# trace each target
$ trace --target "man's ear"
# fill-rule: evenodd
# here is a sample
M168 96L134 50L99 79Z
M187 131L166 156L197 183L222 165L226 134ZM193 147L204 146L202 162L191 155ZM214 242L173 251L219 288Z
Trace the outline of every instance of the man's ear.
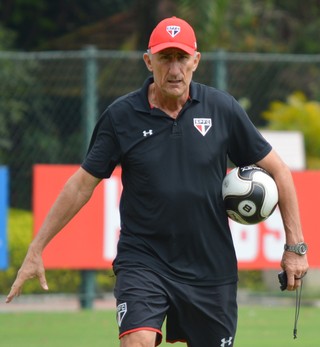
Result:
M144 53L143 55L143 59L146 65L147 69L151 72L153 71L151 62L151 58L149 53Z
M201 53L199 52L195 52L194 61L193 72L195 72L197 68L201 58Z

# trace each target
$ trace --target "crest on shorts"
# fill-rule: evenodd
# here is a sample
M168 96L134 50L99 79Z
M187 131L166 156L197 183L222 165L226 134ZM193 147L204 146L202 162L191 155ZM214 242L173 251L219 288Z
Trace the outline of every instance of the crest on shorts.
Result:
M205 136L212 126L212 119L210 118L195 118L193 119L194 127L204 136Z
M118 325L120 328L124 317L127 312L127 303L125 302L123 303L118 305L117 308L117 319Z
M166 30L173 39L177 34L181 33L180 32L180 26L170 25L172 26L168 26L167 25Z

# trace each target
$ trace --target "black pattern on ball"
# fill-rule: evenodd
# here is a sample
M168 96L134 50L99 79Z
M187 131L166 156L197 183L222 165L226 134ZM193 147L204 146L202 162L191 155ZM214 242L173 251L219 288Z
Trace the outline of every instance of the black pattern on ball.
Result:
M268 218L273 212L276 207L278 200L278 193L276 185L270 174L263 169L255 166L247 166L233 169L224 179L222 189L222 193L227 213L230 218L242 224L256 224Z

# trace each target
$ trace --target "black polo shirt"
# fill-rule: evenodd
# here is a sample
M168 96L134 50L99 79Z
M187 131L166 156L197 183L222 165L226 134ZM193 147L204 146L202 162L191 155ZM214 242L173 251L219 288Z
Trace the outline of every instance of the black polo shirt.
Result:
M181 111L176 120L156 108L151 108L147 100L148 88L153 78L149 78L140 89L118 99L108 107L99 120L94 131L88 153L82 165L85 170L98 178L109 178L117 164L121 164L123 189L120 205L121 231L117 256L114 262L115 273L122 267L139 266L146 266L163 275L181 282L203 285L225 284L237 280L236 258L231 235L221 193L222 183L227 167L227 155L238 166L247 165L257 162L269 153L271 147L253 125L244 111L231 95L192 81L190 88L190 98Z

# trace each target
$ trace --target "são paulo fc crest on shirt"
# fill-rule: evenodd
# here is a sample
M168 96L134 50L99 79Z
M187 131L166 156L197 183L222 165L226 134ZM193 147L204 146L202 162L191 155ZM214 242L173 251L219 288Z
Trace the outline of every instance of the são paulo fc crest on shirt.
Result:
M194 126L204 137L212 126L212 119L210 118L194 118L193 120Z

